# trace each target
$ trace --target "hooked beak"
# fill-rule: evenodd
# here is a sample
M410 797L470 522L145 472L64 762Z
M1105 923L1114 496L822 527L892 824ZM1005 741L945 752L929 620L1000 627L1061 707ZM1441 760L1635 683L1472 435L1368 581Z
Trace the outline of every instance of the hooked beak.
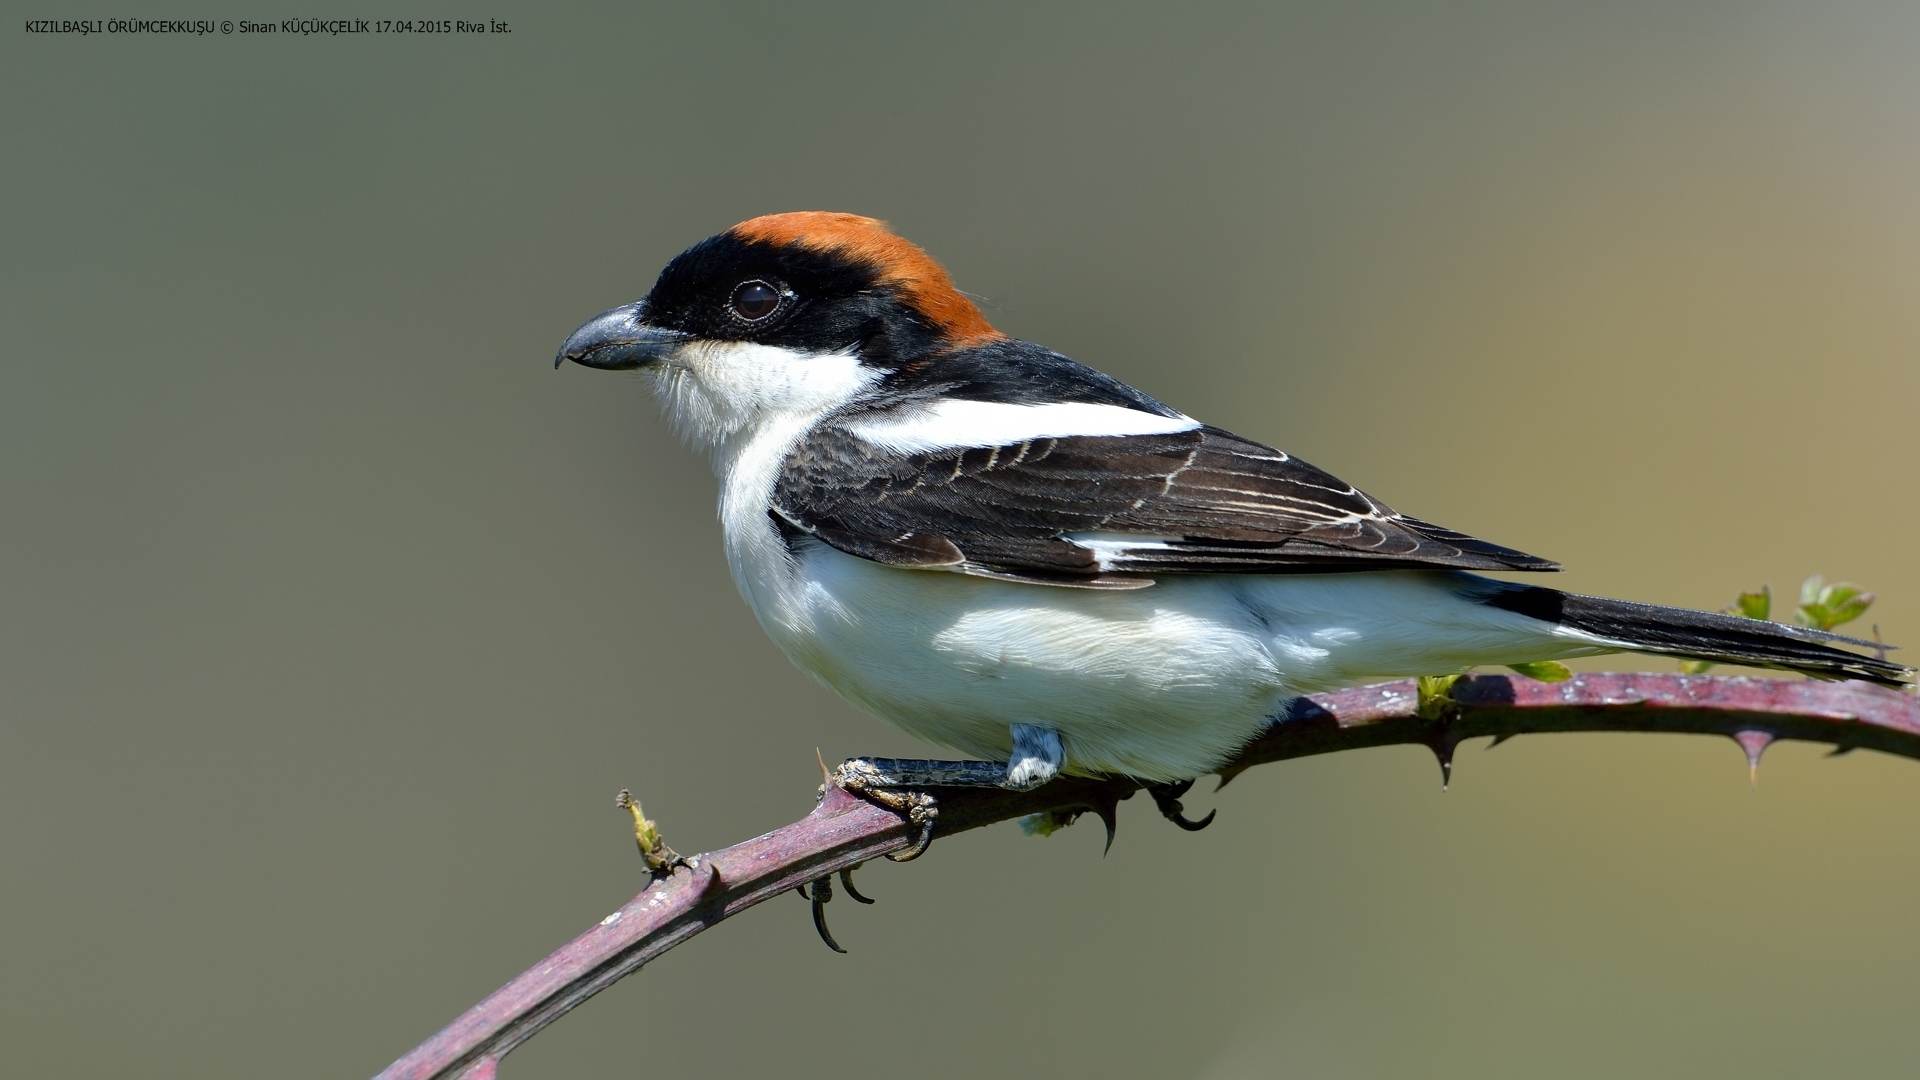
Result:
M627 370L641 367L659 360L690 337L680 332L653 327L645 322L646 306L644 300L609 310L587 322L569 336L555 357L555 369L567 361L602 370Z

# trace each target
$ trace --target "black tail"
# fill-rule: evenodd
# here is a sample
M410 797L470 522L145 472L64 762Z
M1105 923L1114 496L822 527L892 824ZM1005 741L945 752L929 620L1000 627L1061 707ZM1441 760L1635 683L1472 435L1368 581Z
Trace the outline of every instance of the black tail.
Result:
M1603 638L1628 650L1722 663L1789 670L1824 679L1861 679L1887 686L1900 686L1914 671L1876 656L1865 656L1833 647L1835 643L1874 649L1886 648L1876 643L1770 621L1566 593L1548 588L1497 583L1497 588L1481 598L1487 604Z

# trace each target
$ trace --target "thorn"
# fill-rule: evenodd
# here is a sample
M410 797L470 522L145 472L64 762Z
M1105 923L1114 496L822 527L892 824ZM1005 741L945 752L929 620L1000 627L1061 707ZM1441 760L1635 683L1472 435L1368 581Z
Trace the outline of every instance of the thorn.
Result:
M1434 739L1426 744L1434 755L1442 773L1442 792L1449 791L1454 753L1461 739L1449 731L1443 731L1435 735Z
M843 888L851 898L862 904L870 905L875 903L876 901L863 895L855 888L852 878L852 868L839 871L840 882Z
M846 954L848 952L834 940L826 924L824 912L825 904L831 900L832 894L830 877L824 876L812 882L812 916L817 931L824 943L836 953Z
M1757 789L1757 772L1763 753L1774 738L1772 734L1759 730L1749 729L1736 732L1732 737L1743 749L1750 766L1750 784Z
M1489 750L1498 746L1505 742L1517 737L1518 732L1508 732L1495 735L1486 748Z
M1833 758L1847 755L1855 751L1859 747L1852 745L1837 745L1824 756L1828 758Z
M820 749L816 746L816 760L822 773L823 781L823 790L825 785L830 784L832 779L830 770L825 764Z
M1118 798L1109 793L1103 793L1092 802L1091 810L1102 820L1105 831L1105 845L1103 849L1103 858L1109 853L1117 830L1117 810Z
M795 886L795 890L802 899L810 899L805 882Z

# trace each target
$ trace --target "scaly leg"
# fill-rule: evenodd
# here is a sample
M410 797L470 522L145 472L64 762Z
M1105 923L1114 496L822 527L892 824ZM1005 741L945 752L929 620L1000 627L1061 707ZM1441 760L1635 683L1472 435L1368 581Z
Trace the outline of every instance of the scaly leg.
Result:
M1027 791L1041 786L1058 775L1064 762L1064 750L1061 738L1053 729L1027 724L1013 724L1011 728L1013 748L1000 786L1017 791Z
M939 812L934 796L917 789L929 787L993 787L1021 791L1033 790L1057 776L1064 762L1064 749L1059 734L1050 728L1026 724L1011 725L1013 749L1009 762L949 761L919 759L847 758L828 779L844 790L899 812L919 831L915 843L905 851L888 855L893 861L908 861L926 851Z

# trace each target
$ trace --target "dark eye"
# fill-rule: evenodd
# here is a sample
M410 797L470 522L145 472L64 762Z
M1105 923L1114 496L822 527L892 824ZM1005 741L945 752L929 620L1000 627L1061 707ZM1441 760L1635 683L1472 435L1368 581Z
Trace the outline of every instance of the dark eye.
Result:
M734 290L730 303L732 313L744 321L757 322L773 314L780 304L781 292L765 281L756 280L741 284Z

